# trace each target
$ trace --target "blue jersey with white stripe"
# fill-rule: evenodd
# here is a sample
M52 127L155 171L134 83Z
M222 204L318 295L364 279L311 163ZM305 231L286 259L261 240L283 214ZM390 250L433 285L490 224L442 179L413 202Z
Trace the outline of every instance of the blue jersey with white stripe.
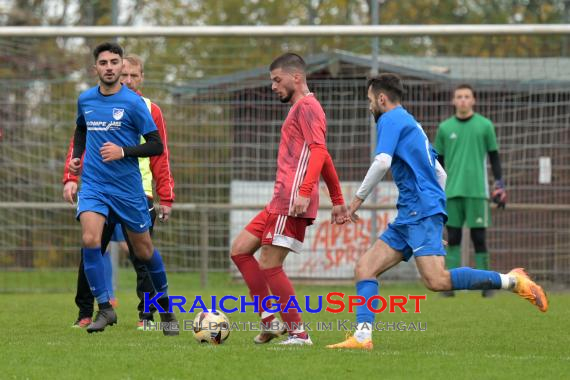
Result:
M378 140L376 150L376 155L383 153L390 155L392 159L391 169L393 178L399 190L399 196L397 204L398 214L395 223L410 223L426 217L438 214L445 214L445 193L438 183L436 175L435 164L437 156L420 124L403 107L399 106L381 115L377 125L377 132Z
M77 125L86 127L87 131L85 156L83 166L81 191L86 192L90 191L121 196L144 195L138 159L134 157L126 157L119 160L104 163L99 151L105 142L111 142L122 147L140 145L140 136L157 130L148 108L141 96L123 86L120 91L112 95L106 96L101 94L98 85L86 91L79 96L77 108Z

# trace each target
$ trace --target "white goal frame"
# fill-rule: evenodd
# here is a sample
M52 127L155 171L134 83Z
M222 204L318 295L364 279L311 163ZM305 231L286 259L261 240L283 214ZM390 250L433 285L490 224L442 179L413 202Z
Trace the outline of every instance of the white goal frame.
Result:
M442 25L323 25L319 26L311 25L291 26L287 25L277 26L8 26L0 27L0 37L141 37L305 37L310 36L314 37L355 36L371 37L390 36L489 35L570 35L570 24L495 24L491 25L467 24L444 24Z

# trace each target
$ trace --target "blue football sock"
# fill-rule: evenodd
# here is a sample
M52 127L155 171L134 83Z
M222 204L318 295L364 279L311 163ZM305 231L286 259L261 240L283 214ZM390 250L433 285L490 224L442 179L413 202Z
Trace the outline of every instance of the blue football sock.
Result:
M164 292L163 298L168 295L168 286L167 279L162 259L159 251L155 248L152 256L150 260L145 263L153 284L156 292Z
M366 303L373 296L378 295L379 291L379 285L377 279L367 279L356 282L357 295L365 297ZM357 323L361 323L366 322L372 324L375 318L375 314L369 310L365 303L364 305L356 307L356 315ZM378 300L374 300L372 303L372 307L376 309L378 308Z
M501 289L501 279L499 273L493 271L479 270L467 267L462 267L449 270L451 277L452 286L453 290L463 290L465 289L470 290L493 289Z
M105 270L100 247L95 248L84 248L82 249L84 265L84 271L92 293L99 304L109 302L109 296L105 281Z
M114 299L115 297L113 285L113 270L110 251L109 253L107 250L103 256L104 269L105 277L105 282L107 290L111 299Z

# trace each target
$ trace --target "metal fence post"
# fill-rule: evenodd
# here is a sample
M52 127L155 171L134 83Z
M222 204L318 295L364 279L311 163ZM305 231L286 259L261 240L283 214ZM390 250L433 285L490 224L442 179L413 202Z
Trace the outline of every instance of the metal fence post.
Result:
M118 291L119 287L119 255L120 251L119 247L119 243L113 241L109 242L109 253L107 253L111 255L112 279L112 284L115 295Z
M208 253L209 245L208 222L208 210L204 209L201 209L200 214L200 225L201 239L200 248L201 246L200 257L201 262L200 269L200 283L202 288L206 288L208 280Z
M470 229L464 226L462 229L462 238L460 247L460 266L471 266L470 263L471 258L470 257L470 243L471 245Z

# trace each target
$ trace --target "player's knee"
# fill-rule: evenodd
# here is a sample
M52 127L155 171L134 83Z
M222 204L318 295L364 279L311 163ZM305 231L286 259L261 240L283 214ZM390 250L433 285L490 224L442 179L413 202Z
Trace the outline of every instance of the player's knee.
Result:
M101 245L101 239L100 235L92 233L91 231L87 231L82 234L82 242L84 247L89 248L93 248L100 247Z
M431 291L435 292L447 290L439 280L431 278L428 278L424 279L425 286Z
M263 246L261 249L261 253L259 259L259 265L261 270L269 269L277 267L283 264L278 260L278 259L277 255L273 254L268 250L267 246Z
M242 240L238 238L232 243L230 251L230 256L234 256L243 253L247 252L247 248L243 241Z
M259 259L259 266L261 270L264 270L272 268L278 266L278 264L276 265L271 259L267 257L262 255Z
M358 261L355 267L355 273L354 273L356 281L359 281L365 279L375 278L378 275L369 267L371 266L367 265L362 261Z
M259 262L259 266L261 270L264 270L269 269L273 267L271 262L269 261L271 260L263 259L260 256Z
M146 261L150 260L152 257L154 249L151 241L145 242L147 241L141 241L143 242L138 242L133 244L133 247L135 256L141 260Z
M487 252L486 241L486 230L483 228L475 228L471 230L471 236L475 251L476 252Z
M433 275L424 276L423 280L426 287L430 290L435 292L451 290L451 282L449 272L443 271Z

